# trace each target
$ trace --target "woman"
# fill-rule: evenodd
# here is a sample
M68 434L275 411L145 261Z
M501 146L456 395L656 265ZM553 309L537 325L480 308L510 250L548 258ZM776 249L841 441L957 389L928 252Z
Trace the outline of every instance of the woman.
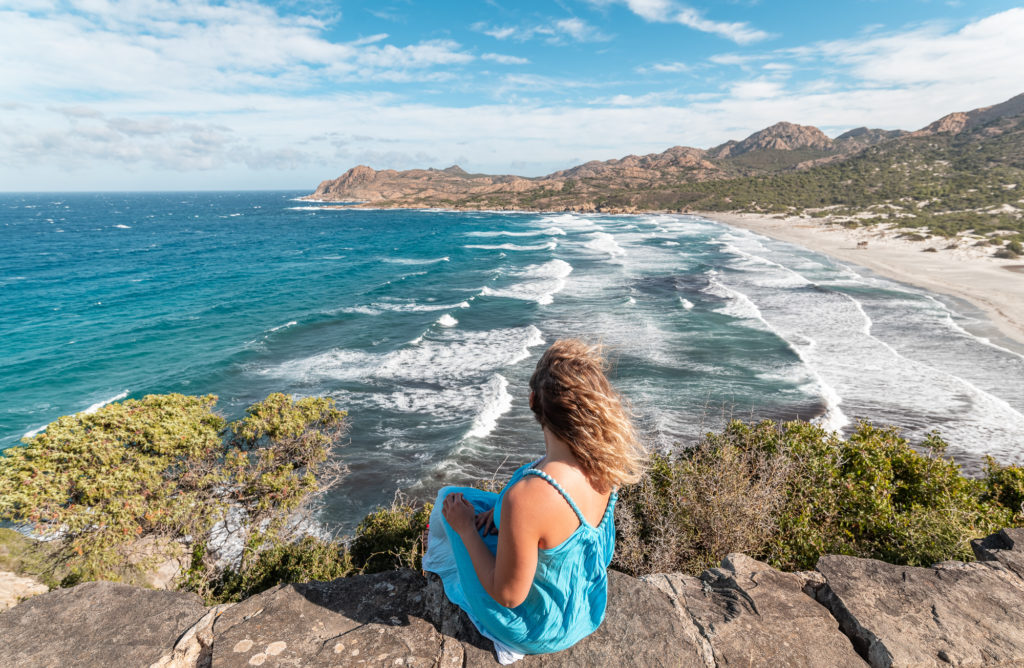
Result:
M483 634L494 641L499 661L509 663L524 655L564 650L597 629L604 617L607 595L607 567L611 560L615 541L613 510L618 486L638 480L644 458L626 410L604 374L605 363L598 350L577 340L560 340L553 344L540 359L530 381L530 407L544 432L545 456L517 470L500 494L464 487L445 487L439 492L431 518L424 568L441 576L448 599L460 606Z

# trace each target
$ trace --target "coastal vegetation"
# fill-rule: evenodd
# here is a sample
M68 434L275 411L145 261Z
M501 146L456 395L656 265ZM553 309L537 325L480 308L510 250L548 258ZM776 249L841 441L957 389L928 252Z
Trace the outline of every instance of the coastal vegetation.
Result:
M244 575L266 550L290 543L305 530L315 499L339 481L346 471L331 454L345 429L345 414L328 399L311 398L296 400L279 393L247 408L245 417L229 424L213 411L217 397L167 394L109 404L92 414L81 413L60 418L22 446L6 449L0 459L0 519L30 529L48 558L23 559L37 566L33 574L49 584L71 585L84 580L106 579L136 581L165 559L191 560L189 583L200 590L226 565Z
M171 585L198 592L209 602L236 601L283 582L321 580L420 565L430 507L400 495L362 520L351 538L328 537L311 518L317 498L340 481L345 471L334 450L345 430L345 414L328 399L299 399L276 393L249 408L244 418L228 424L212 410L217 398L171 394L111 404L94 413L62 417L43 432L0 456L0 518L30 531L37 541L10 529L0 529L0 568L31 575L53 586L69 586L85 580L108 579L145 583L143 574L166 556L184 553L182 573ZM945 453L946 443L936 434L913 446L894 429L862 424L846 439L807 422L735 422L696 443L653 455L642 481L622 490L616 513L618 536L613 567L634 575L673 571L697 573L739 550L784 570L810 569L822 554L845 554L913 565L925 565L949 559L972 560L969 540L1024 523L1024 469L988 460L984 476L967 478Z

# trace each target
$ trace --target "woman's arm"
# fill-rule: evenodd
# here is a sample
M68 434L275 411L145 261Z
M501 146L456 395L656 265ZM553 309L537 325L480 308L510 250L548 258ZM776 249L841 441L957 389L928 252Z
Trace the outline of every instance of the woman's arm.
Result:
M526 601L536 570L542 518L538 516L539 504L530 502L530 481L522 481L509 490L505 495L502 505L497 555L492 555L475 527L473 506L459 493L450 494L444 499L443 513L450 526L458 533L468 552L481 585L494 600L505 607L515 607Z

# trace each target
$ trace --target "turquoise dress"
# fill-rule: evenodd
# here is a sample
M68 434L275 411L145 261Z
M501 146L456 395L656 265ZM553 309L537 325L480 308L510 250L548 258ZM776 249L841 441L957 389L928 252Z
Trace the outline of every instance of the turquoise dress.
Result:
M444 487L438 494L430 520L428 551L423 560L423 569L440 575L447 597L464 610L484 635L524 654L548 653L568 648L597 629L604 618L607 600L607 568L612 558L615 540L614 507L617 497L615 491L611 495L604 515L597 527L590 525L568 493L545 472L532 468L536 461L518 469L499 494L467 487ZM508 490L526 475L537 476L547 481L561 494L579 519L580 525L567 539L557 546L539 550L536 574L527 598L518 606L509 609L495 602L480 583L470 557L461 539L442 516L441 509L445 495L460 491L478 513L494 508L494 522L499 526L502 500ZM492 553L496 552L498 535L484 536L484 541Z

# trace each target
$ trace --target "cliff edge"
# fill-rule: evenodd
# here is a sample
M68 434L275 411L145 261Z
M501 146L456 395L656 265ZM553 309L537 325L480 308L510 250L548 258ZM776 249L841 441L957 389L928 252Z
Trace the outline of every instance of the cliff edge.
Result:
M1024 529L1006 529L972 544L979 562L946 562L927 568L893 565L875 560L833 555L822 557L813 572L785 573L741 554L728 555L719 567L695 577L678 574L658 574L639 579L609 571L609 608L600 630L564 652L526 657L521 666L592 666L665 665L700 668L740 664L754 666L836 666L1019 665L1024 663ZM194 594L143 589L115 583L94 582L37 596L0 615L0 665L35 666L131 665L164 668L194 666L497 666L490 642L480 636L463 613L446 600L439 580L407 569L324 582L281 585L236 604L206 608Z

